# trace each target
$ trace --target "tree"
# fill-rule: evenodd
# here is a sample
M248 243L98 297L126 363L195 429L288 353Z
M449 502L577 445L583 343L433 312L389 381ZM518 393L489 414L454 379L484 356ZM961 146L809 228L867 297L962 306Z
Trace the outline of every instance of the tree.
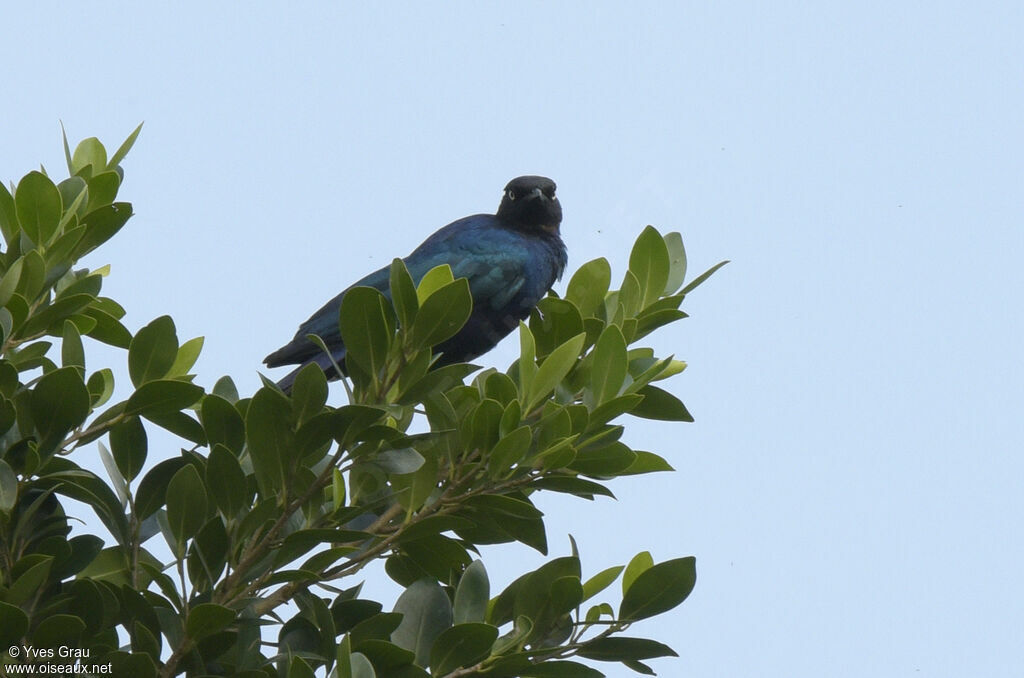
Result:
M213 675L305 677L324 672L344 678L440 676L603 676L581 660L616 661L650 675L645 659L675 654L667 645L621 634L633 623L672 609L686 598L696 582L693 557L654 563L648 553L584 579L577 550L518 578L494 597L476 546L516 541L547 554L543 517L530 498L539 491L566 493L586 499L612 495L606 483L618 476L672 470L663 457L625 446L619 416L690 422L684 403L654 383L682 372L686 363L634 345L648 333L685 317L680 302L720 265L684 285L686 261L680 234L644 229L635 244L620 289L610 290L611 270L604 258L586 263L571 277L565 297L548 296L519 330L521 357L505 372L462 364L431 369L431 347L458 331L471 309L468 285L440 266L415 285L399 259L390 267L394 305L372 288L357 288L346 296L339 321L348 349L347 405L328 406L328 381L315 365L302 370L289 396L269 382L245 399L226 376L207 392L190 373L203 345L201 337L180 343L171 317L159 317L132 334L121 321L126 309L101 293L105 269L74 268L81 258L117 234L133 214L130 203L115 201L123 174L120 164L140 133L137 128L110 158L97 138L85 139L72 154L65 138L69 177L56 185L44 172L29 172L9 191L0 184L0 229L6 244L0 267L0 647L79 648L96 664L110 663L115 676ZM87 370L83 337L125 349L132 394L113 405L113 370ZM351 575L382 560L387 575L405 589L391 610L362 596ZM111 544L87 529L73 537L61 501L84 501L108 530ZM162 427L189 443L178 457L149 459L147 431ZM109 474L107 481L73 461L94 442ZM599 597L619 578L623 595L617 607ZM146 544L161 534L171 556L162 562ZM31 660L4 656L7 664Z

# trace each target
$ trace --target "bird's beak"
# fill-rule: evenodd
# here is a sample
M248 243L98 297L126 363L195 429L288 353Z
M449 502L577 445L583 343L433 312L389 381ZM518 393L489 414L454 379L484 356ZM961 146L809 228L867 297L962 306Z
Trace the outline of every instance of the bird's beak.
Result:
M540 197L544 197L541 188L534 188L527 197L527 199L532 199Z

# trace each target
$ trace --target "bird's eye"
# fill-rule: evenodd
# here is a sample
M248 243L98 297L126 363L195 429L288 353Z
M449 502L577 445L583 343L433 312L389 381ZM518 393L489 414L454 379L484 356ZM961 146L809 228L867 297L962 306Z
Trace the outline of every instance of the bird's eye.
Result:
M554 199L556 191L556 188L553 186L546 188L542 192L550 199Z
M507 196L510 201L514 201L516 199L516 195L514 191L515 190L509 189L505 192Z

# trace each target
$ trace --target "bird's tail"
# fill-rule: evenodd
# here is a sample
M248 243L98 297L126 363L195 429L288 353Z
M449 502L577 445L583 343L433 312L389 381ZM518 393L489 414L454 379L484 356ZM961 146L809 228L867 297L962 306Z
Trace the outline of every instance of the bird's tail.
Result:
M343 368L344 352L339 356L335 356L333 362L331 357L321 352L309 360L294 369L277 382L277 386L286 394L290 394L297 376L299 372L309 364L314 364L318 365L330 381L339 379L339 375L335 367L335 362Z

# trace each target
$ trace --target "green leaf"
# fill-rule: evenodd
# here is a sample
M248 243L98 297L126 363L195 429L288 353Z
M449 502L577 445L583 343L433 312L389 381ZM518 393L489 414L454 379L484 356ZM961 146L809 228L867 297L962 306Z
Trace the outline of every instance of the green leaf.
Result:
M602 571L589 578L583 585L583 601L588 600L602 591L612 584L624 570L624 566L613 566Z
M237 515L247 504L246 477L235 455L223 444L218 443L213 446L207 461L206 472L206 483L215 502L224 515L229 518Z
M137 417L131 417L111 428L109 435L111 452L118 470L127 482L131 482L141 470L145 462L147 451L147 435L142 421Z
M415 472L407 474L400 474L392 475L390 479L395 497L400 504L409 511L416 511L424 504L437 487L438 475L438 462L435 456L429 456Z
M654 420L671 421L694 422L693 418L679 398L664 390L648 384L636 393L644 396L643 400L631 410L631 414L642 418Z
M529 324L536 340L538 356L542 357L547 355L558 346L584 331L584 322L577 308L572 302L552 296L542 298L530 314Z
M22 559L18 564L28 561L33 563L21 573L17 575L15 580L10 585L5 595L6 601L21 606L34 597L45 587L54 560L52 556L29 555Z
M95 325L84 333L98 341L120 348L129 348L132 338L131 333L112 315L100 309L94 308L87 308L83 313L89 318L95 321Z
M471 622L457 624L443 631L434 642L430 655L430 665L434 675L442 676L462 667L470 665L487 657L493 644L499 633L497 627L479 622Z
M203 395L203 389L197 385L176 380L164 380L160 379L142 384L128 399L125 410L125 414L157 415L178 412L195 404Z
M81 141L76 148L72 156L72 162L73 174L79 174L85 167L92 166L92 174L103 171L107 166L107 158L105 149L100 141L95 137L91 137Z
M668 656L679 656L676 652L669 647L659 642L647 639L616 636L597 638L586 643L576 652L580 657L602 661L615 661L636 660Z
M351 665L351 674L352 678L376 678L376 674L372 664L366 656L359 652L353 652L350 659Z
M34 171L26 175L19 183L14 195L17 216L24 232L37 247L47 244L57 230L63 210L60 192L50 179L40 172Z
M479 560L474 560L463 573L456 589L453 608L453 617L455 625L471 622L479 622L485 619L490 592L489 581L483 562Z
M666 296L674 294L684 282L687 266L686 253L680 233L676 232L670 232L663 237L669 258L670 271L663 294Z
M530 395L526 402L525 411L529 412L543 399L555 389L569 373L575 365L583 346L586 335L582 333L567 341L550 353L538 369L532 381L529 391Z
M27 614L17 606L0 601L0 647L6 648L14 646L22 640L29 627L29 619Z
M85 624L80 618L69 614L54 614L43 619L32 633L31 642L35 647L44 648L70 648L78 646L80 637L85 630Z
M65 367L79 367L84 369L85 365L85 358L84 351L79 331L73 322L67 319L64 323L61 346L62 356L62 365Z
M32 417L40 437L39 448L41 455L46 455L54 451L66 435L83 423L90 411L90 395L79 371L73 367L64 367L43 375L31 393L30 406Z
M603 303L610 286L611 276L611 269L607 259L600 258L591 261L580 267L572 277L568 285L565 297L577 306L583 318L594 316Z
M403 261L396 257L392 262L389 274L389 282L392 301L400 326L407 330L411 328L416 317L419 305L416 288L410 275Z
M211 603L202 603L190 609L186 625L186 631L189 637L195 640L205 637L222 630L234 621L236 617L235 611L227 607Z
M412 327L412 337L413 347L417 349L425 349L441 343L455 335L463 326L470 315L472 308L472 300L468 280L463 277L436 290L422 302Z
M629 589L640 574L653 566L653 558L648 551L643 551L635 555L627 565L624 572L622 582L622 589L624 596Z
M160 462L147 472L140 483L136 492L135 506L136 510L136 518L141 521L147 518L165 504L168 485L171 478L188 462L184 457L175 457Z
M430 651L437 637L452 625L452 610L450 601L442 588L434 581L423 579L414 583L401 594L396 602L394 611L403 615L401 623L391 635L391 641L401 647L414 652L417 663L421 666L427 666L430 660Z
M120 177L116 172L110 171L100 171L88 179L88 203L86 209L90 211L99 207L112 204L117 194L118 189L120 185Z
M673 467L664 459L658 455L650 452L635 450L636 459L630 466L620 473L620 475L634 475L655 472L674 471Z
M693 290L709 278L714 273L730 261L726 260L716 264L686 285L679 293L684 295L687 294Z
M493 478L503 477L510 468L522 460L528 451L532 440L532 432L530 427L525 425L517 428L500 439L493 448L488 459L487 468L489 475Z
M157 318L138 331L132 340L129 349L128 364L131 381L137 387L146 382L165 377L174 363L178 352L178 341L173 320L167 315Z
M195 466L188 463L174 474L167 486L167 518L172 532L179 546L197 533L207 518L207 495L205 486Z
M665 240L653 226L647 226L636 241L630 255L629 264L629 270L637 277L642 295L641 309L646 307L661 297L667 284L670 272L670 263L669 254Z
M117 167L133 146L142 128L144 123L140 123L130 135L125 140L110 158L106 166L109 169Z
M219 443L236 454L241 454L245 441L245 424L237 409L227 400L220 396L212 394L208 394L203 397L199 411L200 418L207 438L211 447Z
M264 495L269 496L283 487L286 462L295 452L295 433L291 428L290 415L290 404L285 396L270 388L261 388L251 400L246 416L246 431L250 454L257 480Z
M691 556L667 561L652 566L639 573L625 591L619 611L619 620L636 620L648 618L672 609L685 600L692 591L696 581L695 558Z
M453 282L454 278L450 264L442 264L429 270L421 279L417 287L417 292L418 302L421 307L426 299L439 289Z
M187 341L178 348L175 360L167 372L167 376L176 378L186 376L192 368L200 355L204 342L204 337L196 337Z
M532 390L532 385L538 368L536 364L536 347L535 340L529 327L521 321L519 326L520 342L520 357L518 363L518 383L520 394L520 400L524 402L528 401L528 395Z
M24 258L18 258L7 270L0 279L0 306L5 306L11 298L18 287L24 264Z
M355 287L347 291L342 301L340 313L340 327L346 348L346 364L350 359L367 374L375 378L385 363L390 341L387 321L385 317L387 300L380 291L370 287Z
M316 364L309 364L300 370L295 379L291 392L292 410L296 423L300 426L322 411L328 396L328 388L326 376L322 369Z
M424 457L412 447L404 447L406 448L391 449L380 452L373 458L373 462L381 467L390 474L404 475L414 473L424 465Z
M518 674L524 678L603 678L605 674L578 662L563 660L548 660L524 670Z
M100 207L86 214L81 221L86 230L76 249L78 256L82 256L103 244L117 233L131 217L133 213L131 203L119 202Z
M571 494L575 496L587 499L592 499L596 496L604 496L615 498L611 490L599 483L581 478L565 476L553 476L549 475L532 482L529 487L539 489Z
M20 228L17 217L17 211L14 199L4 184L0 181L0 230L6 243L11 244L15 242Z
M620 329L613 325L609 325L602 332L595 346L591 366L591 376L584 395L584 403L590 410L609 401L617 396L622 386L627 373L628 366L625 340Z
M0 458L0 514L8 516L16 504L18 496L18 482L16 474L7 462Z

